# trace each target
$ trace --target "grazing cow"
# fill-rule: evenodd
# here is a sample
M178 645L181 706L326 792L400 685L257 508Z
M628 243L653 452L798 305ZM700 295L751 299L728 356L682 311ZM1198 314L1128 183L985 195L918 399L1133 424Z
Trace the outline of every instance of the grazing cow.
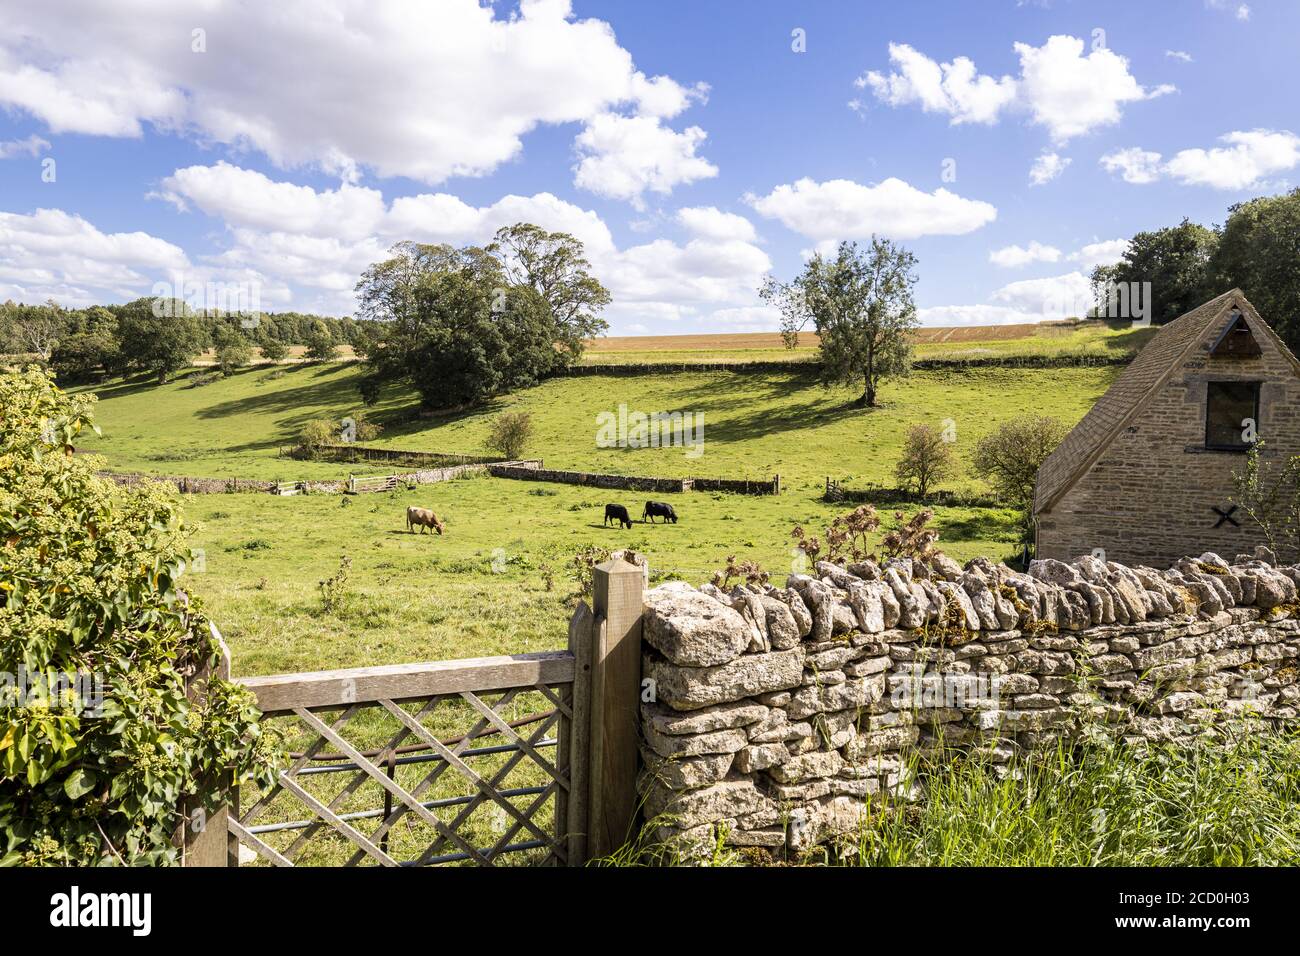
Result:
M643 522L648 520L654 524L654 517L660 517L675 524L678 519L674 509L671 505L663 502L647 501L643 513Z
M632 529L632 521L626 507L619 504L608 504L605 506L604 523L606 527L612 518L618 524L628 529Z
M407 508L406 521L407 530L414 533L414 526L422 526L427 529L433 528L440 536L444 531L444 526L433 510L411 506Z

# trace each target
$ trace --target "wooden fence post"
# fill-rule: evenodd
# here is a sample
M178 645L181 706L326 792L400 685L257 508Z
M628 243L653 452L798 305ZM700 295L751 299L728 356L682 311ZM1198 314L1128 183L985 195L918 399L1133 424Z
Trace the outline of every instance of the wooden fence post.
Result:
M595 620L591 653L591 716L587 856L604 857L622 846L631 836L637 808L636 780L639 756L639 712L644 569L620 558L597 565L593 570L593 593Z

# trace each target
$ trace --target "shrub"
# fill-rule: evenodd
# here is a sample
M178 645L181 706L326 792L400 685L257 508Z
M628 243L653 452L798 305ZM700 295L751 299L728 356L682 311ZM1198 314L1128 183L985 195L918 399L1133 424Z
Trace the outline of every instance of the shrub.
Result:
M92 397L71 397L55 387L47 372L34 368L0 374L0 674L6 677L0 693L0 865L149 865L175 863L179 854L172 842L182 800L213 810L211 782L228 774L269 784L275 761L274 742L260 731L253 695L226 680L212 678L201 701L186 698L186 681L214 662L220 648L200 605L177 586L192 555L172 491L154 483L123 490L94 474L102 459L70 453L76 436L92 426ZM60 690L51 677L74 675Z
M351 441L362 443L373 440L381 434L383 430L382 426L369 420L364 410L359 410L348 415L353 424Z
M496 417L490 428L486 444L489 449L498 453L507 459L515 460L519 458L533 435L533 426L530 415L525 412L504 412Z
M986 481L1007 507L1018 508L1028 517L1032 501L1037 473L1042 463L1067 434L1069 428L1053 417L1026 415L1007 421L996 430L980 439L976 446L972 462L974 472Z
M956 462L951 443L945 440L941 430L929 424L916 424L908 430L901 456L895 467L895 474L901 488L914 489L919 497L924 498L935 484L956 475Z
M340 437L338 423L330 419L312 419L305 423L299 434L299 440L296 449L299 454L308 457L317 453L323 446L337 443Z
M341 610L348 596L351 561L350 556L344 555L340 560L339 568L333 576L319 582L318 586L321 596L323 611L328 614L334 614Z

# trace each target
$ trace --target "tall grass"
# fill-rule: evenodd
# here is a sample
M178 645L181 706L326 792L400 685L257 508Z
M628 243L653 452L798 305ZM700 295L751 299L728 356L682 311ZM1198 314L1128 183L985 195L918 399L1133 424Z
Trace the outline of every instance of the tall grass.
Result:
M1190 744L1126 743L1096 732L996 764L983 752L908 752L902 779L919 781L923 796L914 803L871 803L859 829L789 862L818 865L889 867L908 866L1027 866L1080 867L1263 866L1300 864L1300 728L1273 731L1258 723L1221 727L1219 735ZM725 845L726 828L718 827L711 845L691 850L679 842L659 844L642 835L600 863L617 866L692 864L710 866L748 865L772 859L754 851Z
M1240 725L1227 729L1223 738L1186 745L1129 745L1098 734L999 766L977 755L938 766L917 765L927 795L921 803L874 813L851 842L829 858L851 866L1180 866L1294 865L1300 862L1300 733Z

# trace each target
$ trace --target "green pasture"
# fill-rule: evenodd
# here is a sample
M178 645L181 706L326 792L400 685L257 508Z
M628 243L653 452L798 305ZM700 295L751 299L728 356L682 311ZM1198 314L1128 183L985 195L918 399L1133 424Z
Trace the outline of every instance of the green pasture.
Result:
M883 387L877 409L853 407L858 389L823 388L814 377L788 372L765 374L710 372L623 377L599 376L555 379L465 413L419 418L415 394L389 388L369 415L385 427L377 446L482 455L491 420L504 409L531 413L536 433L525 453L555 468L644 475L766 478L779 472L788 487L803 491L822 486L827 475L849 483L893 484L892 469L908 427L918 422L954 423L959 458L966 458L978 437L1008 418L1028 412L1055 415L1070 423L1081 417L1119 372L1117 367L1040 369L958 368L918 372ZM97 418L104 436L88 436L82 447L106 456L110 468L163 474L288 480L383 472L393 465L344 465L279 458L309 418L342 418L362 408L355 389L361 371L349 363L246 370L197 388L188 376L163 386L137 381L98 388ZM678 412L703 415L703 447L597 447L598 414L618 415L621 405L630 413ZM956 491L978 487L964 475L948 485Z

